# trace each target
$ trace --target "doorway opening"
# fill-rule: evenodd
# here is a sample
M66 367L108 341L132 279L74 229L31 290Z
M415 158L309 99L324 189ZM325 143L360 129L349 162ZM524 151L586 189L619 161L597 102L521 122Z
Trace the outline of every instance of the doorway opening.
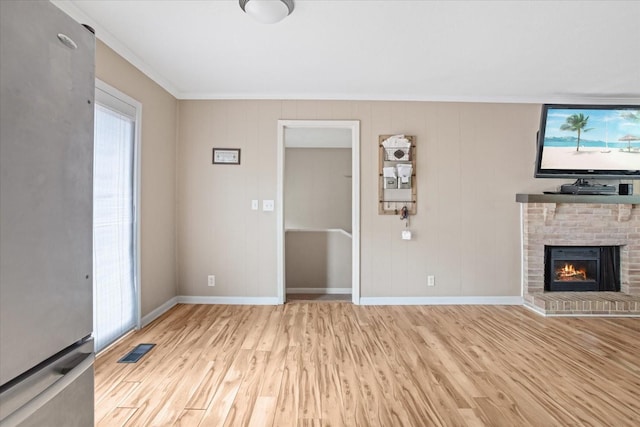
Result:
M287 301L287 294L306 295L308 300L338 300L347 298L355 304L360 302L360 242L359 121L330 120L326 121L278 120L277 232L278 296L280 303Z

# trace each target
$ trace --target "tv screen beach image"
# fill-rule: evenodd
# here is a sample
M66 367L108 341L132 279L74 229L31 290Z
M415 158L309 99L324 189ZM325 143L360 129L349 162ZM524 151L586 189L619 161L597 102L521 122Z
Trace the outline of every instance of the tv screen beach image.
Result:
M541 162L541 169L586 170L598 169L603 170L640 170L640 110L624 109L615 110L609 109L549 109L544 130L543 148Z

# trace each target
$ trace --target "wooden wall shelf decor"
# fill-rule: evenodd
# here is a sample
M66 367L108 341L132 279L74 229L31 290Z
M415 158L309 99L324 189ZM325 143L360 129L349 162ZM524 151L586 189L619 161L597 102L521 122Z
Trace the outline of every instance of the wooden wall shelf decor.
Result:
M404 135L404 137L410 144L407 154L397 150L386 148L382 143L395 135L379 135L379 165L378 169L379 175L379 198L378 213L385 215L399 215L402 208L406 206L408 211L409 215L415 215L417 211L417 190L416 167L416 137L411 135ZM389 172L393 169L398 170L411 164L411 176L408 183L402 179L396 171L395 181L390 175L390 173L385 174L385 169Z

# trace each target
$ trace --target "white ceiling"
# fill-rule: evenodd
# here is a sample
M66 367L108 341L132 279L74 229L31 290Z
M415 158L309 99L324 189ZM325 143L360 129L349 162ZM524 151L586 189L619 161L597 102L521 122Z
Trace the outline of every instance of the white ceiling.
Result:
M179 99L313 99L462 101L505 102L640 103L640 1L504 1L296 0L294 12L278 24L268 25L255 22L239 8L238 0L162 1L134 0L57 1L53 2L79 21L93 26L99 38Z

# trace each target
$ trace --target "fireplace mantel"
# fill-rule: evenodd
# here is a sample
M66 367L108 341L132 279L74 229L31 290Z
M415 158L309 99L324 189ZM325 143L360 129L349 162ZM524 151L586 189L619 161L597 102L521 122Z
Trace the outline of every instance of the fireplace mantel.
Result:
M516 196L516 202L523 203L579 203L602 204L640 204L640 195L585 195L563 194L524 194L518 193Z

